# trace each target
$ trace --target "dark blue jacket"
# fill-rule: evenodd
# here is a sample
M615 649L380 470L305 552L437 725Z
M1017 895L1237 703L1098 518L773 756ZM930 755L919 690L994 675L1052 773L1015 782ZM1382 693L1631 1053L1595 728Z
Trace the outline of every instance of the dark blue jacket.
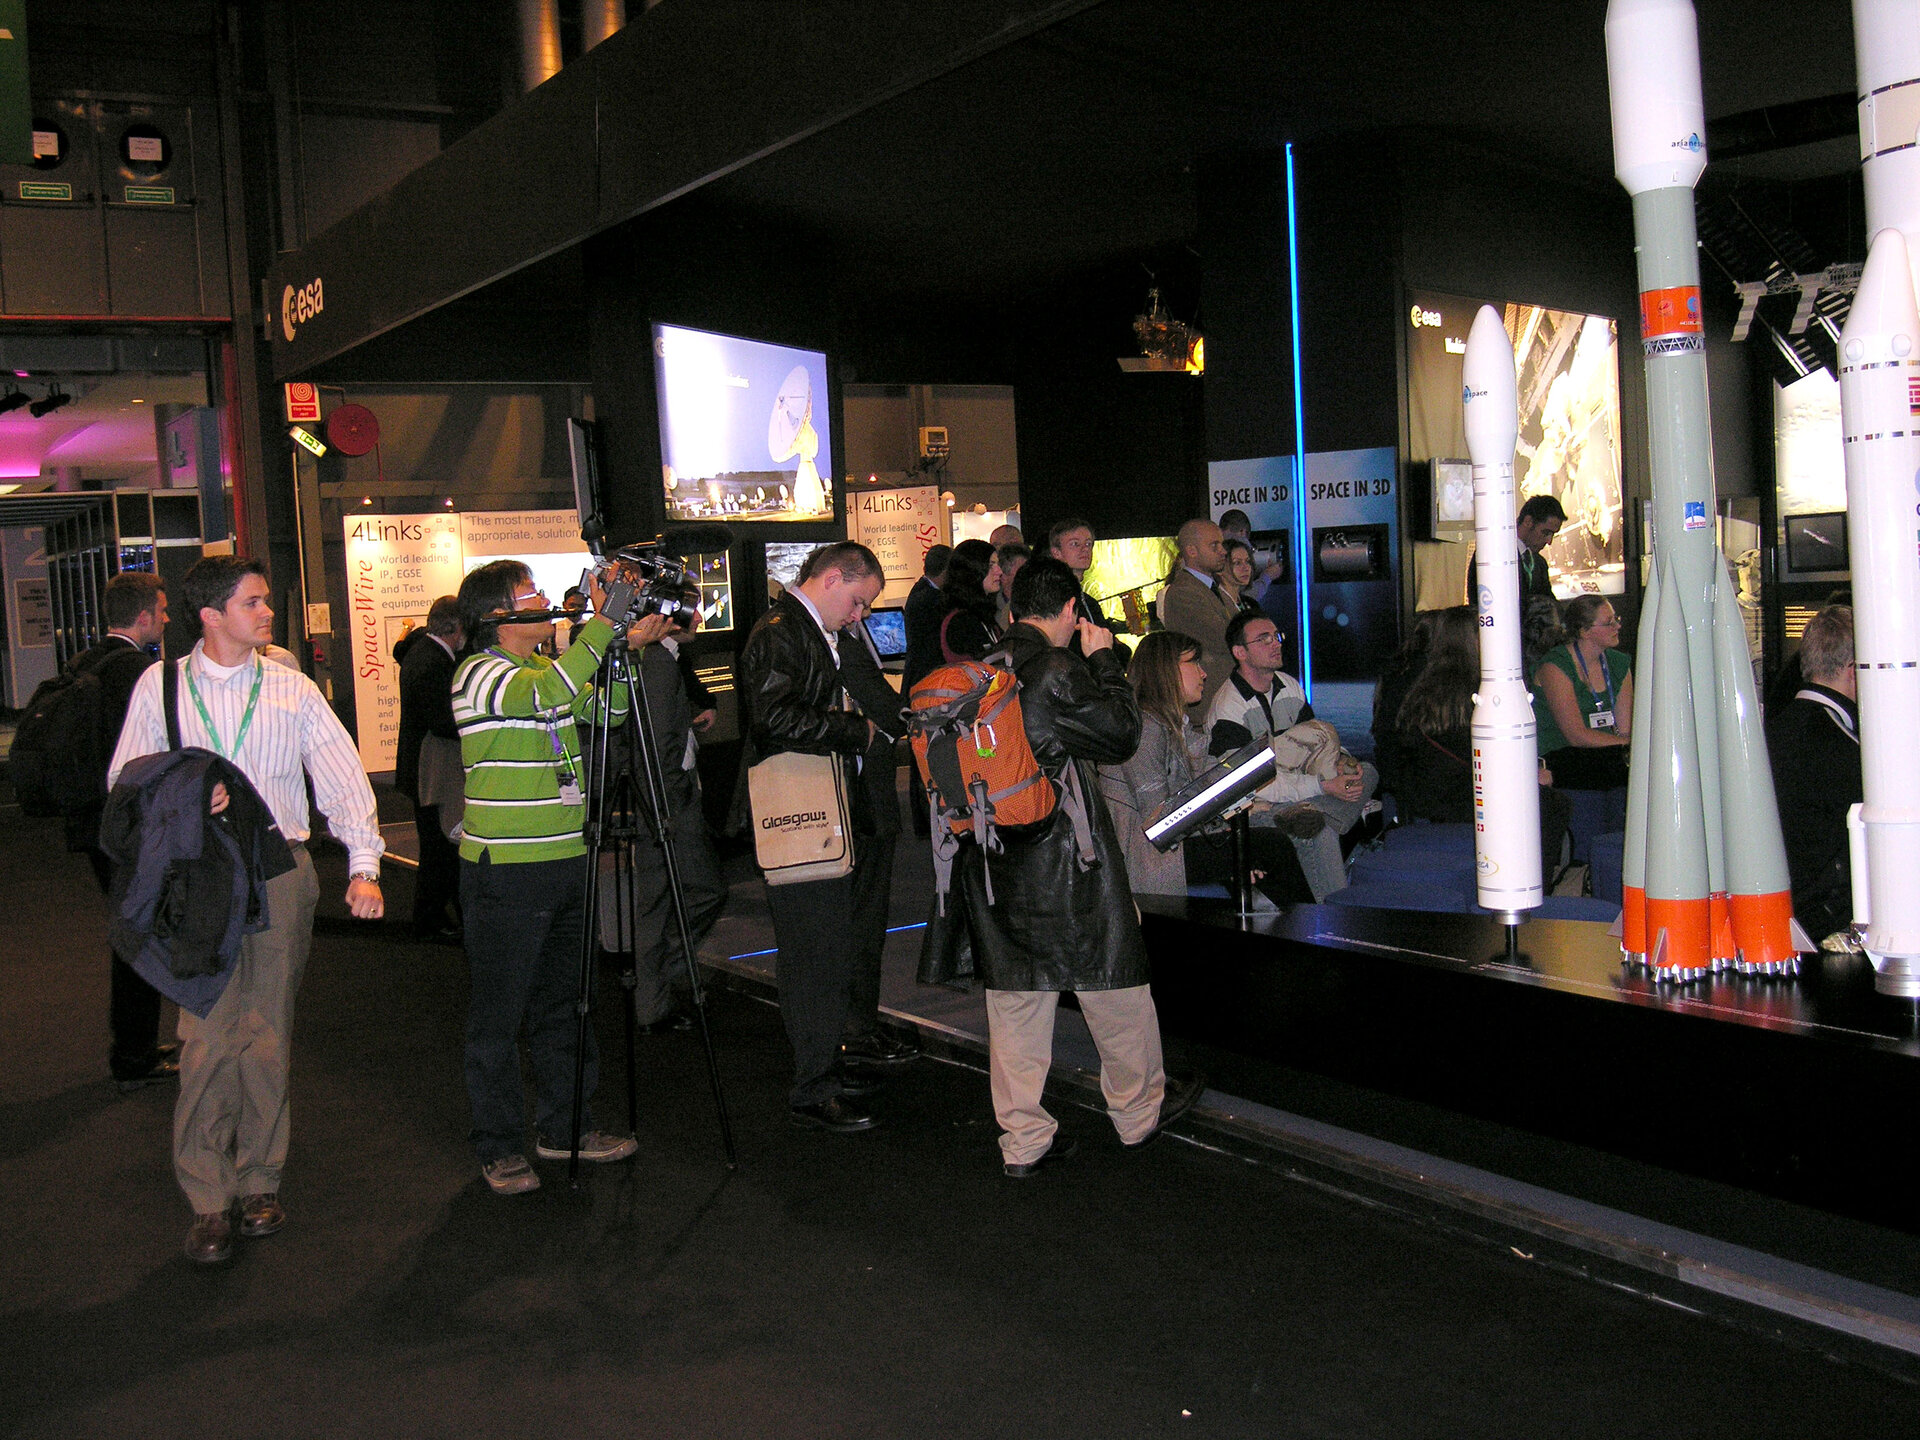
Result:
M202 1019L212 1010L239 959L242 937L269 928L266 881L293 869L294 859L267 806L240 770L207 749L188 747L145 756L127 763L108 798L100 829L100 846L116 866L109 897L109 938L115 952L160 992ZM231 802L220 816L208 814L214 784L225 783Z

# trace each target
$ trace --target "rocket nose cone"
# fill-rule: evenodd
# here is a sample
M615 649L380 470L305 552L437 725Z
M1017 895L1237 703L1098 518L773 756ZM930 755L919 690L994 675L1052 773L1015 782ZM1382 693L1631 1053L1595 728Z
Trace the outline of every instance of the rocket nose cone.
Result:
M1907 244L1901 230L1889 227L1875 235L1840 342L1845 367L1876 360L1909 358L1920 341L1920 310L1917 306Z
M1491 306L1482 306L1476 315L1466 344L1463 367L1463 400L1467 438L1476 464L1511 457L1517 432L1517 395L1514 353L1500 313Z

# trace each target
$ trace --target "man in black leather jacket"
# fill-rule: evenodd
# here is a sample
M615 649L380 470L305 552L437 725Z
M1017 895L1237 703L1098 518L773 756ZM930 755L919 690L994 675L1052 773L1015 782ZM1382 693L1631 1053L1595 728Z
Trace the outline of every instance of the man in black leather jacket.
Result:
M1074 1143L1056 1141L1057 1124L1042 1106L1059 992L1073 990L1101 1055L1103 1092L1120 1140L1131 1147L1144 1143L1197 1099L1205 1082L1167 1083L1147 958L1119 841L1101 793L1095 766L1127 761L1139 743L1141 718L1110 631L1080 614L1080 587L1066 563L1050 557L1029 562L1016 576L1011 601L1015 623L1003 643L1021 685L1023 724L1036 758L1063 796L1063 803L1034 835L1003 835L1004 853L992 856L964 843L956 866L979 974L985 983L990 1035L990 1078L1005 1173L1020 1179L1071 1153ZM1084 809L1086 838L1076 836L1075 803ZM1066 647L1076 636L1085 650L1084 660Z
M779 954L776 965L782 1015L795 1055L795 1078L788 1100L795 1123L843 1133L873 1128L871 1111L844 1092L839 1050L849 1011L856 895L863 891L859 866L873 864L880 851L871 797L852 772L881 734L880 719L860 714L841 679L840 646L858 642L839 633L870 609L885 581L878 561L867 547L844 541L815 552L805 574L757 622L743 647L738 668L739 692L745 711L745 764L782 752L841 755L848 767L856 870L843 878L769 887L767 892Z

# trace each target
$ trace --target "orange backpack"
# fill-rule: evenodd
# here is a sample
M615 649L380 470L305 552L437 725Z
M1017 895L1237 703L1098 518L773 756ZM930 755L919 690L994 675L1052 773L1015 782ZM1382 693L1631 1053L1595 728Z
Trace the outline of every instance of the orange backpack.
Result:
M926 780L940 913L944 914L953 858L964 838L971 835L986 854L1002 854L1001 832L1039 826L1064 808L1073 822L1083 868L1092 862L1091 832L1075 768L1069 762L1061 784L1049 777L1035 757L1025 730L1018 680L1000 652L981 661L965 660L937 668L914 685L910 697L909 735L919 770ZM987 900L992 903L991 872L987 872Z

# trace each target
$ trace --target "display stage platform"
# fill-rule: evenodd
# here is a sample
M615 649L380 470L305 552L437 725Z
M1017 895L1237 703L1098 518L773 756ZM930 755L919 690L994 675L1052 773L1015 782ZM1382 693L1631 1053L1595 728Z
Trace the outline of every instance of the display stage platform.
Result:
M1618 944L1600 923L1540 920L1521 927L1519 963L1507 960L1501 926L1482 916L1303 905L1242 924L1222 902L1141 899L1163 1031L1185 1044L1221 1089L1272 1105L1298 1106L1302 1071L1405 1105L1399 1123L1428 1131L1403 1137L1441 1155L1526 1169L1525 1155L1474 1153L1468 1117L1920 1235L1920 1198L1906 1168L1920 1149L1920 1028L1913 1003L1877 995L1865 957L1813 957L1797 980L1724 979L1665 988L1620 966ZM1523 1175L1607 1201L1631 1200L1629 1166L1616 1176Z

